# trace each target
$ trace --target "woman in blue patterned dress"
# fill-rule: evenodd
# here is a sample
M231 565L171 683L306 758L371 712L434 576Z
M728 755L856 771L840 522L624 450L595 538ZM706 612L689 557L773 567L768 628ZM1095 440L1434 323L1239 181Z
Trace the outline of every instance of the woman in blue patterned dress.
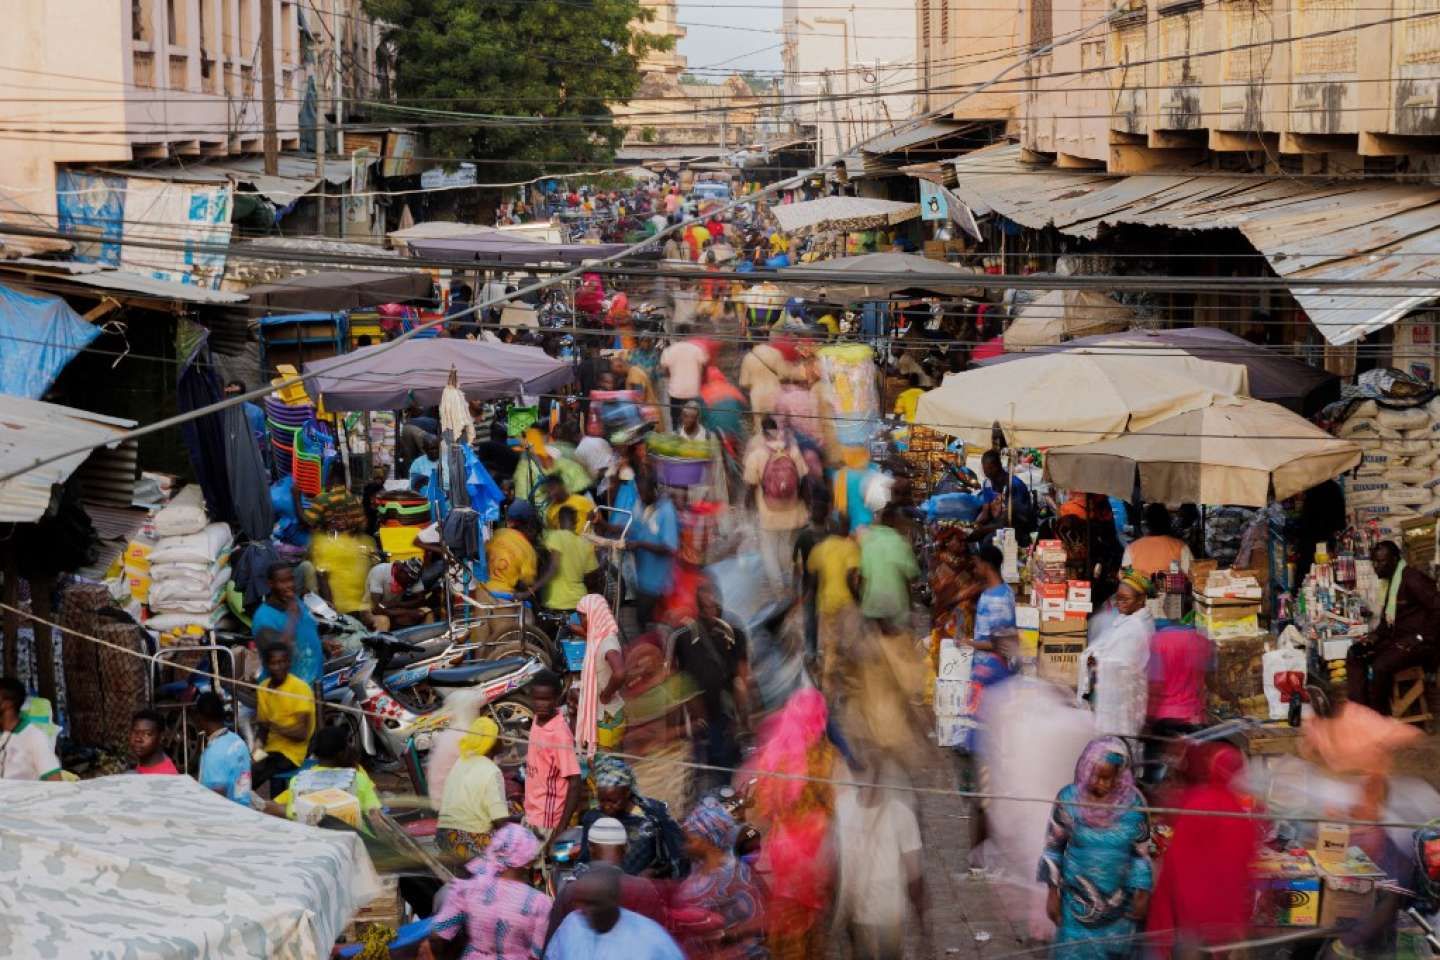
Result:
M1142 796L1135 787L1126 744L1117 737L1093 739L1077 762L1075 782L1061 789L1054 804L1037 878L1049 886L1047 912L1059 929L1050 955L1061 960L1117 960L1136 953L1135 934L1147 911L1153 876L1149 852L1149 826Z

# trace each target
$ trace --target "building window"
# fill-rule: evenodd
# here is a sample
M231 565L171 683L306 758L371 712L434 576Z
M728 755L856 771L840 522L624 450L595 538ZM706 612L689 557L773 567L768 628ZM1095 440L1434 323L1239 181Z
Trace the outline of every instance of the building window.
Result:
M183 41L183 36L177 16L177 5L176 0L166 0L167 26L167 42L171 45L177 45Z
M1030 11L1030 43L1033 48L1037 48L1050 44L1053 38L1053 11L1052 0L1032 0Z

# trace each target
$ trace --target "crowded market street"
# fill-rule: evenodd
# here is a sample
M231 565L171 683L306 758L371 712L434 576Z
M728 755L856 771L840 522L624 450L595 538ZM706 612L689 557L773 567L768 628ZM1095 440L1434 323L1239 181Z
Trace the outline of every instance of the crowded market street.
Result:
M0 55L0 121L43 103L56 127L15 126L0 145L0 958L155 960L1010 960L1433 960L1440 951L1440 334L1434 309L1440 242L1434 122L1405 116L1440 80L1431 20L1359 48L1346 14L1157 8L1160 58L1145 59L1148 10L992 9L908 0L801 19L798 4L698 4L724 23L687 20L698 0L196 0L77 5L21 0ZM1282 119L1269 83L1330 105L1379 82L1357 119ZM774 47L691 65L692 27L779 35ZM1193 90L1234 80L1247 92L1206 129ZM1156 107L1126 71L1162 61ZM1189 36L1223 36L1226 50L1191 51Z

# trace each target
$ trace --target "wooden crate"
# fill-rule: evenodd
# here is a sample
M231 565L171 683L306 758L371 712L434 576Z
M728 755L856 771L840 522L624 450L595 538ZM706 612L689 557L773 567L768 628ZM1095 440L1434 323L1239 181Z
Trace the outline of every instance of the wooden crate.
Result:
M406 906L399 892L398 877L382 875L380 878L382 893L361 908L346 929L345 938L350 941L358 941L368 927L373 924L381 924L397 930L405 921Z

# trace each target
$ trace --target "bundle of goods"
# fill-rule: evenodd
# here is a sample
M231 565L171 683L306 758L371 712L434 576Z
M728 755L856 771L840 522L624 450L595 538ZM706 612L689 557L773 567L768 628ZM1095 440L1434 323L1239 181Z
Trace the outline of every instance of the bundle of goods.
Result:
M1357 442L1364 450L1362 464L1345 481L1346 502L1357 527L1370 526L1379 539L1401 540L1403 522L1425 516L1440 514L1440 397L1421 405L1395 408L1372 399L1353 405L1336 431L1340 437Z
M1253 636L1261 633L1259 619L1263 590L1258 578L1249 571L1209 569L1196 565L1193 589L1193 598L1195 614L1195 628L1205 637L1214 640Z
M909 427L909 437L901 456L909 466L915 505L921 505L938 484L953 456L948 449L948 438L934 430L921 426Z
M959 594L970 581L969 570L967 532L964 528L952 525L941 525L936 528L928 564L929 576L928 581L932 597L934 619L938 620L943 613L954 607L958 600Z
M163 632L198 624L203 627L213 626L223 613L223 595L231 577L229 562L232 545L231 531L225 523L209 523L203 506L199 503L198 488L190 487L154 517L155 541L148 554L149 588L146 601L151 613L145 624L150 629ZM197 490L194 496L187 495L189 490Z
M148 635L126 616L115 613L104 586L76 581L63 590L58 622L78 635L98 638L103 643L65 642L62 649L66 716L71 740L80 744L128 751L128 732L131 716L148 703L149 657L153 651Z
M590 392L592 409L598 417L604 436L609 437L637 430L645 425L658 423L659 407L643 403L644 395L640 390L595 391Z
M1248 508L1231 506L1207 507L1204 516L1204 540L1206 555L1224 565L1233 564L1240 549L1246 528L1251 522L1257 511Z
M835 418L834 427L837 441L844 446L863 445L870 440L874 422L880 415L879 380L871 347L860 344L824 346L817 351L823 394Z
M1088 581L1068 578L1068 553L1061 540L1043 540L1036 543L1027 564L1031 587L1031 605L1022 613L1017 608L1017 618L1036 623L1037 643L1036 652L1037 674L1043 679L1073 687L1078 680L1079 662L1087 640L1088 618L1092 610L1092 584Z
M713 450L709 441L690 440L678 434L668 433L655 433L645 439L650 461L654 464L656 478L663 484L676 487L686 487L703 483Z

